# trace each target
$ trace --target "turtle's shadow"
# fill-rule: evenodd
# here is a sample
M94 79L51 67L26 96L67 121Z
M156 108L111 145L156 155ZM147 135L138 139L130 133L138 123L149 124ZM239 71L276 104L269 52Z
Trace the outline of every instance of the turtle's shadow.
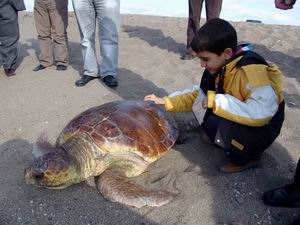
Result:
M112 224L110 225L121 224L127 225L136 224L159 225L150 219L144 217L138 213L135 209L107 201L99 194L95 188L87 186L85 182L62 190L55 190L41 189L25 184L24 177L24 169L32 162L31 151L32 145L26 141L21 139L15 139L3 143L0 147L0 173L1 177L0 184L1 189L0 200L1 204L0 209L0 224Z

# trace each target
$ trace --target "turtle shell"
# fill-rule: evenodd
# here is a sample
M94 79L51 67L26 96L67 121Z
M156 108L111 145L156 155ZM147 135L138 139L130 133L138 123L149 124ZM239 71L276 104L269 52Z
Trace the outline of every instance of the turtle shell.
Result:
M130 152L134 151L144 158L148 158L149 160L159 158L160 155L170 149L175 142L178 136L178 130L176 122L165 112L153 103L144 101L114 101L87 110L83 112L70 121L67 126L63 129L61 136L65 142L75 135L80 135L85 134L89 136L88 141L92 140L99 150L106 152Z

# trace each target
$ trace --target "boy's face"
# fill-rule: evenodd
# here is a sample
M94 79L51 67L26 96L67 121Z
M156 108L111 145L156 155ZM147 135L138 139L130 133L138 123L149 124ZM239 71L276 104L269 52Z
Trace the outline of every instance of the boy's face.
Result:
M216 55L218 54L207 51L205 51L197 53L197 57L199 58L201 63L201 67L205 68L206 69L211 73L214 73L219 72L222 68L222 67L226 65L227 60L232 56L232 52L231 49L227 49L219 55Z

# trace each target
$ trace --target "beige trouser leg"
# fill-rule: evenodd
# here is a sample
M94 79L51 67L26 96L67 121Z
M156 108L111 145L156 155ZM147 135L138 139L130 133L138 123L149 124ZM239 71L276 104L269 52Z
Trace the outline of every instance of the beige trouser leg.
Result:
M68 61L67 36L66 31L68 23L68 10L67 12L68 0L36 0L35 2L34 13L35 23L38 35L38 38L41 52L39 56L40 63L45 66L51 66L55 62L56 65L66 65Z

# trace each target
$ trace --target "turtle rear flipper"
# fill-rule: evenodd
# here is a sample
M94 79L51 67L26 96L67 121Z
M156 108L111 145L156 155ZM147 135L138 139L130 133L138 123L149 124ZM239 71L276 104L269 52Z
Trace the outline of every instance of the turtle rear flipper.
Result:
M146 189L140 185L134 183L127 178L122 176L103 175L104 174L96 178L96 185L99 191L103 196L105 198L111 201L120 203L140 208L144 206L154 206L159 207L166 204L172 200L174 196L171 192L165 191L152 190Z

